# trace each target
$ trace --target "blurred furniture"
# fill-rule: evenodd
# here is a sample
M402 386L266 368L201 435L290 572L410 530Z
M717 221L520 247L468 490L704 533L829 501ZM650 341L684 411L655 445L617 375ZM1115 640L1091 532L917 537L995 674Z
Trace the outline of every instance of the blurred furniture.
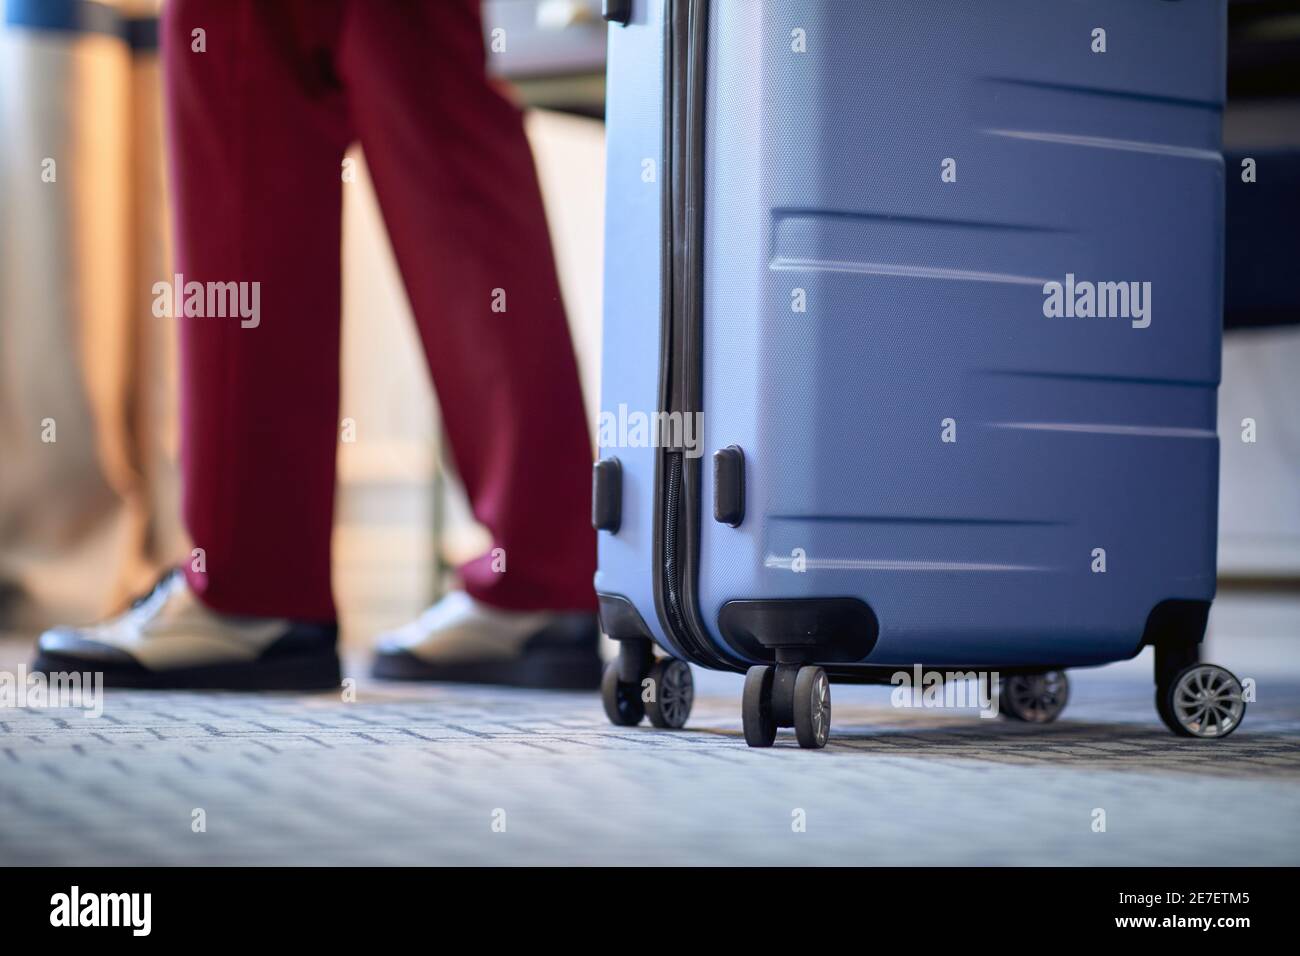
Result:
M511 81L527 105L603 118L604 111L604 70L608 27L601 15L601 0L486 0L482 9L490 68L496 74Z

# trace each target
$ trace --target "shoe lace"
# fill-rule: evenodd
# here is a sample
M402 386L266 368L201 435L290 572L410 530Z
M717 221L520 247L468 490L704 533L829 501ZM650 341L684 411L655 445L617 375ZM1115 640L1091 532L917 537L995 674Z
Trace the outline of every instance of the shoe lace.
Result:
M172 568L162 573L148 592L138 597L131 602L127 614L131 616L152 616L161 606L170 592L175 578L181 573L179 569Z

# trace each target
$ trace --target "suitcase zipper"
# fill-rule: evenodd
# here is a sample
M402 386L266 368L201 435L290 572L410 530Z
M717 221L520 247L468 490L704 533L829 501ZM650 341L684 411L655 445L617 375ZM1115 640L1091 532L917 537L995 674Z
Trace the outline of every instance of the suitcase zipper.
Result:
M668 0L665 11L665 152L661 294L662 298L661 411L691 416L699 408L699 312L702 173L704 38L707 25L707 0ZM661 622L679 653L691 661L714 669L744 670L744 664L721 653L712 642L695 606L696 543L691 536L699 508L693 506L692 489L698 488L698 463L689 463L681 449L660 447L657 453L658 495L656 501L658 529L655 596Z
M674 635L690 633L681 604L681 579L678 549L678 535L680 515L682 472L682 454L673 452L667 463L668 470L665 497L665 513L663 566L666 605L670 619L670 629Z
M685 537L688 524L684 498L686 477L684 456L678 451L666 456L665 487L663 503L661 603L663 622L681 654L689 660L712 669L741 670L743 666L731 662L716 652L698 624L687 588L692 587Z

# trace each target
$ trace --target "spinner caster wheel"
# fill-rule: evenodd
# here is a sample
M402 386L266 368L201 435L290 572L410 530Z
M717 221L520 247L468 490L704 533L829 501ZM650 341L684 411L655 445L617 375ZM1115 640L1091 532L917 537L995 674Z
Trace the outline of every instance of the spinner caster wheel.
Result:
M831 719L830 681L824 670L815 666L804 666L799 669L795 680L792 713L796 738L801 748L808 749L822 749L827 743Z
M1204 739L1219 739L1231 734L1241 723L1246 709L1241 682L1229 671L1214 664L1194 663L1184 668L1168 683L1157 687L1156 698L1157 712L1165 724L1175 735Z
M1002 715L1011 719L1033 723L1047 723L1056 719L1066 706L1069 696L1069 681L1065 673L1058 669L1035 674L1013 675L1001 679L999 697L999 710Z
M793 726L799 746L818 750L827 744L831 715L829 679L822 668L810 665L799 666L791 665L756 665L747 670L742 701L742 719L746 743L752 747L770 747L775 742L778 726Z
M645 702L644 710L653 726L665 729L680 729L688 720L693 703L694 691L691 669L685 662L674 658L665 658L655 661L647 675L653 682L652 686L654 691L650 700Z
M640 685L622 682L619 677L619 666L617 662L610 662L605 668L601 684L601 694L605 713L612 724L619 726L634 726L640 723L646 712L645 704L642 700Z
M742 721L746 743L751 747L771 747L775 740L777 725L771 701L775 670L774 666L758 665L749 668L746 674L742 698Z

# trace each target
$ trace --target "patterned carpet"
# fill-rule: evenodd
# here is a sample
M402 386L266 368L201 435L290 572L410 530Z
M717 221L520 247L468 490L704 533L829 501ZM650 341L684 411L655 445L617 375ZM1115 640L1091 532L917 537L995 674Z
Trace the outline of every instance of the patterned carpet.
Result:
M832 864L874 863L1091 864L1300 863L1300 674L1276 663L1294 658L1287 644L1236 648L1240 676L1259 674L1260 697L1237 734L1223 742L1184 741L1167 734L1154 716L1147 660L1072 674L1072 700L1060 722L1040 728L980 718L972 712L895 709L886 688L835 687L832 743L825 752L800 752L787 730L770 751L749 751L740 735L738 678L697 672L698 701L687 731L609 726L594 695L379 684L358 676L353 701L340 694L251 696L225 693L107 692L103 716L92 719L75 710L0 709L0 863L325 864L399 863ZM30 645L0 641L0 670L18 671ZM350 669L360 675L366 659L358 654Z

